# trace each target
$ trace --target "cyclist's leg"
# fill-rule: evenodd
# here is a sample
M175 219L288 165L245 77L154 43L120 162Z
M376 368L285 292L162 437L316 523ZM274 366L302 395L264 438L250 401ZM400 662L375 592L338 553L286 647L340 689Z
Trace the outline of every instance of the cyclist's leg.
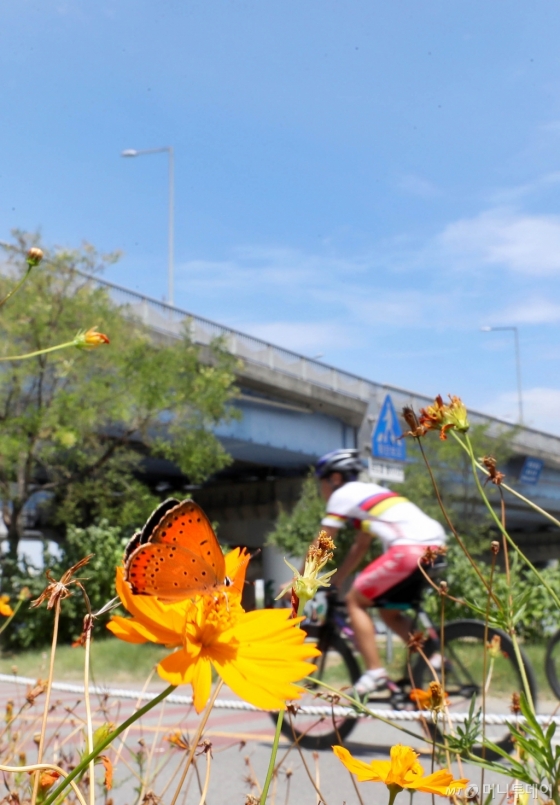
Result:
M365 662L366 669L371 670L382 668L376 642L375 628L370 616L366 610L371 606L371 600L353 586L346 598L347 610L357 646Z
M358 645L364 656L368 668L380 667L379 657L375 643L375 633L369 617L363 610L374 601L387 594L393 588L405 580L417 570L418 561L426 551L426 546L415 544L390 547L385 553L365 568L355 581L350 595L349 610L354 605L354 615L360 632L357 636ZM379 614L386 625L406 643L412 623L402 612L388 609L381 609ZM366 639L373 640L373 652L362 651L362 644ZM367 617L371 627L371 633L367 635L365 621L357 607L361 608L361 612Z
M379 615L381 619L385 624L392 631L405 643L407 643L412 629L412 619L401 611L390 609L379 609Z
M387 684L388 675L380 660L376 642L374 625L366 610L374 600L408 577L416 568L418 559L424 551L408 550L408 546L391 548L362 571L356 579L346 600L351 624L354 631L357 645L365 661L366 670L354 686L357 696L364 697Z

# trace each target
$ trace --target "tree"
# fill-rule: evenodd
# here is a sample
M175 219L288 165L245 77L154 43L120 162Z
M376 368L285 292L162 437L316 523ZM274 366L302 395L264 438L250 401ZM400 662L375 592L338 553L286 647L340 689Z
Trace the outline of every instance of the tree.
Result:
M231 461L214 435L211 427L233 414L227 403L234 397L234 362L219 342L214 343L204 364L186 329L181 339L170 343L157 343L141 323L111 301L106 291L78 273L97 274L117 256L103 256L87 243L79 250L45 250L45 260L31 272L24 286L0 310L0 492L3 516L8 532L9 553L4 565L4 579L15 572L18 544L24 530L25 508L31 502L47 498L55 504L51 515L60 523L88 525L97 517L107 516L112 525L138 525L154 502L154 495L138 481L142 458L148 454L171 459L192 482L198 482ZM38 237L16 232L14 245L5 247L6 256L0 281L2 299L27 271L24 256L30 246L39 246ZM8 356L28 354L74 339L77 332L95 325L109 336L111 344L87 353L73 347L23 360L10 360Z

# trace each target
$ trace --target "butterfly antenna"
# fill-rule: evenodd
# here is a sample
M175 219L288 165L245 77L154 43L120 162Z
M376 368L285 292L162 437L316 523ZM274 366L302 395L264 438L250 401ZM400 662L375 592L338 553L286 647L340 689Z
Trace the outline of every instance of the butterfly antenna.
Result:
M99 616L118 607L121 602L120 601L119 597L115 597L105 604L98 612L94 613L94 617Z

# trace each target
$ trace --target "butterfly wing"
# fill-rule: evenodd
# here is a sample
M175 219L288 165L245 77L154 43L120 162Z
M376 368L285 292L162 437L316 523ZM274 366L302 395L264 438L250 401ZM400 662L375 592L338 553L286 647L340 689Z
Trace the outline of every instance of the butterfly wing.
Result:
M125 547L123 560L126 564L134 551L141 545L148 542L154 529L163 518L165 514L173 508L179 505L180 501L170 498L161 503L151 514L141 531L137 531L130 539Z
M171 498L167 499L157 506L148 519L141 532L140 543L143 544L148 543L156 527L168 512L180 504L179 500Z
M131 538L125 546L123 560L126 565L134 551L140 546L141 542L141 532L137 531Z
M200 558L212 571L219 584L223 584L225 580L225 562L223 554L209 520L200 506L191 500L185 500L169 510L154 528L151 534L149 542L154 545L168 545L184 549Z
M181 546L165 543L140 545L132 554L125 567L125 580L131 583L133 594L154 596L166 601L179 601L192 595L212 591L221 583L213 570L200 556Z

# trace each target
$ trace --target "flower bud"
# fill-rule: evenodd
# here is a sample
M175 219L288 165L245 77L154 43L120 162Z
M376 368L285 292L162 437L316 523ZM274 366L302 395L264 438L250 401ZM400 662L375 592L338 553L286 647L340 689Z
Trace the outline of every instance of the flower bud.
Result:
M487 645L487 649L490 656L494 659L498 658L501 654L501 640L499 635L494 635L491 640Z
M495 540L491 542L491 550L492 554L496 555L499 553L500 547L500 543Z
M94 349L104 344L109 344L110 342L109 338L104 334L97 332L97 326L95 326L86 331L79 331L74 340L74 345L80 349Z
M43 252L40 248L36 247L31 247L27 252L26 262L30 268L35 267L41 262L44 256Z

